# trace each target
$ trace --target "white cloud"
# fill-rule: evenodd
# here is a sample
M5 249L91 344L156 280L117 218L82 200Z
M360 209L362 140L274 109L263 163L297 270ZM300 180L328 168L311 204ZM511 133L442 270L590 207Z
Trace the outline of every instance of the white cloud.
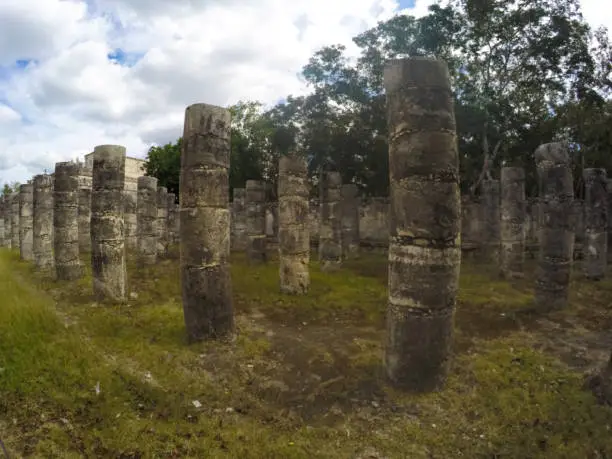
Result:
M99 144L116 143L126 146L130 155L143 158L150 144L175 140L181 133L185 106L195 102L225 105L244 99L273 103L286 95L303 93L306 89L296 76L314 51L325 45L343 43L353 55L357 51L350 38L396 13L399 8L397 0L262 0L257 1L235 0L1 0L0 8L0 183L13 180L24 181L45 169L51 170L56 162L83 156ZM407 12L421 16L434 0L416 0L416 7ZM121 65L107 57L120 49L131 65ZM603 18L600 4L595 13L596 18ZM600 0L584 0L586 15L587 3L594 4Z

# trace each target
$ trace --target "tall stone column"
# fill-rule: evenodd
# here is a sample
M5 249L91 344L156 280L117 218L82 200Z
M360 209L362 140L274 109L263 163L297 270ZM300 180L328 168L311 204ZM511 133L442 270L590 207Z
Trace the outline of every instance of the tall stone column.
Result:
M500 181L492 179L490 180L483 180L482 185L482 194L481 201L483 216L482 220L483 224L483 232L484 242L483 247L485 260L492 263L499 263L500 259L501 231L500 191Z
M20 249L19 224L20 217L19 206L19 192L15 192L11 194L11 235L12 239L11 244L13 249Z
M133 250L137 248L137 192L124 189L123 195L125 231L125 244L127 250Z
M168 243L173 245L177 243L176 220L178 217L176 205L176 195L173 193L168 193L167 198L167 211Z
M354 184L346 184L341 187L342 203L342 216L341 220L342 232L341 238L342 248L342 253L344 258L352 258L358 256L360 244L360 211L361 201L358 192L358 187Z
M525 184L525 173L523 167L502 167L501 172L501 273L506 278L522 278L524 274L525 248L525 213L526 207Z
M19 228L20 250L20 256L22 260L29 261L33 261L33 185L29 183L20 186L19 199Z
M612 178L609 178L607 182L607 199L608 211L607 234L607 251L608 249L607 263L612 266Z
M263 181L247 180L246 187L245 203L246 207L247 241L247 257L250 263L260 263L267 261L266 217L265 212L265 186Z
M80 164L79 179L78 208L79 253L89 253L91 250L91 245L90 222L91 216L92 170Z
M607 191L607 174L605 169L601 168L588 168L583 171L585 187L585 239L586 245L584 251L584 274L588 279L597 280L602 280L605 276L607 265L607 230L608 214Z
M99 301L108 300L115 302L123 302L126 298L126 263L124 209L123 194L124 190L126 151L125 147L116 145L101 145L95 147L93 154L91 221L90 227L91 235L91 256L94 298Z
M222 338L232 334L234 325L231 278L229 268L230 242L229 183L228 173L230 162L230 112L223 108L205 104L195 104L186 108L181 158L180 197L180 254L183 308L188 339L194 341L209 338Z
M574 197L572 176L569 153L563 143L547 143L539 146L534 153L538 172L540 201L540 210L542 218L540 236L540 251L535 290L535 303L537 308L542 311L548 311L562 309L567 305L568 293L573 256L574 234L574 223L572 213L572 205Z
M4 212L3 216L4 224L4 247L8 248L12 248L12 222L11 209L12 211L11 202L11 194L5 194L3 197L3 206Z
M326 271L333 271L339 269L342 263L342 221L341 192L342 182L341 175L337 172L326 171L322 173L320 177L319 190L320 206L319 229L319 247L318 247L321 270Z
M75 280L80 278L83 273L79 257L78 208L79 182L79 164L72 162L60 162L55 164L54 187L54 211L53 215L54 237L54 255L56 275L58 280Z
M137 178L137 187L138 199L137 208L138 252L138 263L140 266L156 264L157 259L157 241L158 237L157 226L157 178L149 176L142 176Z
M585 220L585 204L584 200L579 199L575 199L572 203L572 213L573 223L574 239L573 260L580 260L584 258L584 251L586 247L585 239L586 235Z
M48 270L54 268L53 239L53 218L54 210L53 179L52 175L42 174L34 177L33 184L34 188L33 197L33 207L34 211L33 220L33 253L35 265L40 269Z
M306 294L310 284L309 267L310 257L308 185L307 180L307 164L305 159L295 154L280 157L279 166L278 199L279 205L279 260L280 288L281 292L289 294Z
M445 383L449 362L461 258L460 235L461 219L458 154L453 99L447 65L442 61L428 58L392 59L384 69L384 85L386 90L389 137L390 201L390 221L388 306L386 316L387 339L384 360L386 375L395 386L408 390L425 391L441 387Z
M6 247L5 234L4 217L5 213L4 204L4 200L0 198L0 247Z
M247 228L246 201L246 189L242 188L234 188L233 192L232 211L232 232L231 249L237 251L246 251L248 243Z
M168 211L167 207L168 199L168 192L166 187L158 187L156 196L157 216L156 226L157 230L157 253L159 257L163 257L167 256L168 250Z

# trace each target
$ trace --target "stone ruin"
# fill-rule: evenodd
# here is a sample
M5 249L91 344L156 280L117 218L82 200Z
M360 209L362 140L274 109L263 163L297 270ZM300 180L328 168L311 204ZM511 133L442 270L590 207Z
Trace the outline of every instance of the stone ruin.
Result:
M344 184L338 171L323 171L319 178L319 196L310 200L306 160L293 152L279 160L278 202L271 202L270 183L247 179L244 188L234 188L232 204L229 199L230 117L228 110L202 103L186 108L181 159L180 202L152 177L128 175L125 147L114 145L97 146L84 163L57 163L54 175L38 175L18 192L5 196L1 206L0 241L4 247L20 250L21 258L44 270L54 268L59 280L76 280L83 274L78 255L91 251L93 297L99 301L124 302L127 298L126 258L128 249L134 249L139 266L151 265L167 255L171 244L179 243L182 301L188 341L231 337L235 328L229 262L230 249L244 252L251 263L264 263L278 242L280 292L307 295L310 287L310 250L316 247L322 271L335 271L365 248L387 248L389 272L384 363L385 375L395 387L423 392L441 387L446 379L453 333L453 321L462 251L499 266L501 275L509 279L523 277L525 255L539 251L534 305L543 312L566 306L573 259L582 252L585 277L596 281L604 276L610 254L612 191L604 169L585 169L586 200L575 200L566 145L559 143L542 144L535 153L540 189L537 198L525 198L525 171L518 167L502 167L499 179L484 180L480 196L460 196L458 158L454 111L447 67L443 62L426 58L392 60L384 71L389 127L390 197L360 197L356 184ZM428 154L410 155L416 149Z

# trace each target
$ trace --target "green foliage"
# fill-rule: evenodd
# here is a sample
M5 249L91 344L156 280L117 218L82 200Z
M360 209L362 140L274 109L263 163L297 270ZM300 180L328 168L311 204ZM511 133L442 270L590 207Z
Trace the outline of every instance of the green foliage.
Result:
M14 181L9 184L10 183L5 183L0 191L0 197L11 194L14 192L18 192L20 188L20 183L15 181Z
M178 199L179 191L179 185L181 157L181 146L182 140L180 137L176 143L168 143L162 146L154 146L149 149L145 163L145 167L146 175L158 178L158 186L166 187L170 193L174 193Z

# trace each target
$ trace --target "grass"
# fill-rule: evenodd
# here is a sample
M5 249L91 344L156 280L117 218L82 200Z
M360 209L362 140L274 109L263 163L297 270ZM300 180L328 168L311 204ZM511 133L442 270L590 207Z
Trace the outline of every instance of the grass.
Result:
M380 370L386 290L386 261L383 255L369 254L347 262L339 273L321 274L315 261L311 265L312 287L308 297L290 297L279 294L277 261L252 268L240 254L233 255L232 267L237 333L233 342L185 344L177 260L169 259L143 270L129 264L130 301L121 307L93 303L89 270L79 283L56 282L20 260L15 252L0 251L0 436L13 457L228 458L457 458L611 458L612 409L597 405L592 395L582 389L583 371L603 363L609 352L612 281L590 283L575 276L569 309L542 317L531 312L532 293L529 277L511 284L496 278L489 267L466 263L462 269L456 324L455 357L446 388L438 393L419 395L401 394L385 386Z

